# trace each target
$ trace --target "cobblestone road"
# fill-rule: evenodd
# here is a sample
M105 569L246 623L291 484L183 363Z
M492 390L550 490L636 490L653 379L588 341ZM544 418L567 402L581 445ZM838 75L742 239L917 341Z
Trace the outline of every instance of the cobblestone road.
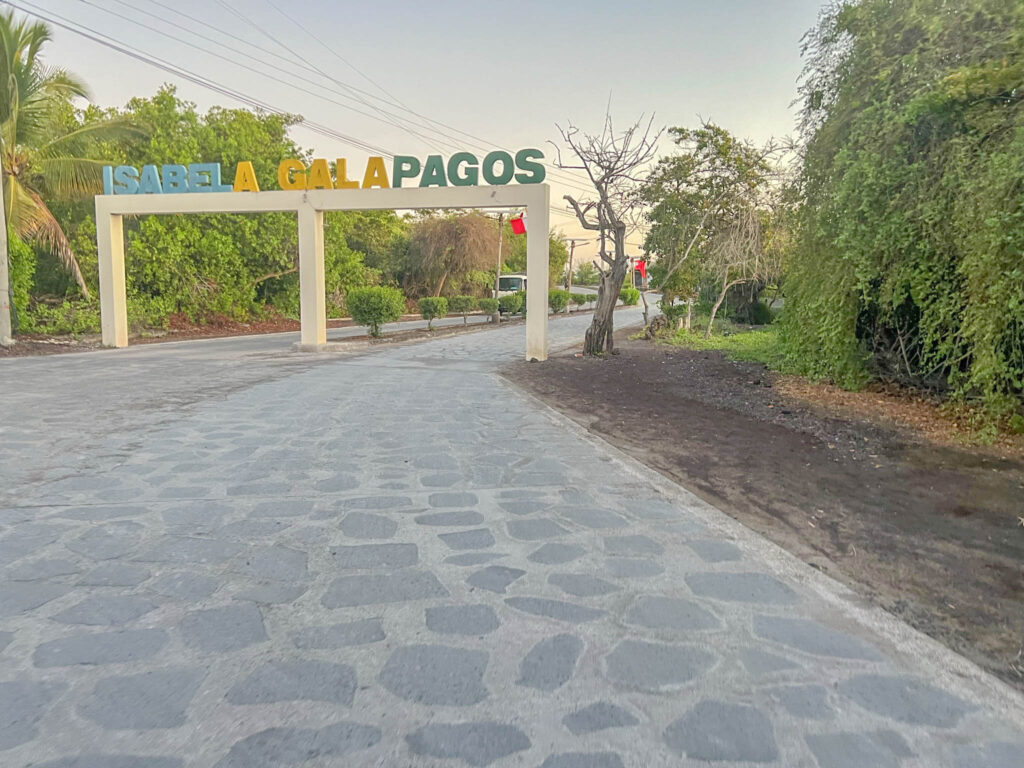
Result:
M832 768L1019 768L1024 762L1024 703L1002 684L788 556L683 490L632 463L504 384L496 367L521 355L524 330L520 326L346 357L311 357L262 348L258 340L229 340L0 363L0 477L0 765L11 768L278 768L282 766L520 766L549 768L762 765ZM554 345L579 337L586 318L552 322Z

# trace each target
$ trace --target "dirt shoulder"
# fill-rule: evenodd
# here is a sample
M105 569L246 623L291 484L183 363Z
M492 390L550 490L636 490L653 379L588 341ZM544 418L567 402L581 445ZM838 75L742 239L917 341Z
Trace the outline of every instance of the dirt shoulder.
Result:
M546 365L515 364L504 371L508 379L659 472L665 474L767 538L1024 691L1024 462L930 441L927 434L855 417L848 402L842 409L823 408L821 393L808 395L758 364L732 362L718 352L689 350L628 340L621 336L618 355L602 359L575 357L572 351L553 356Z

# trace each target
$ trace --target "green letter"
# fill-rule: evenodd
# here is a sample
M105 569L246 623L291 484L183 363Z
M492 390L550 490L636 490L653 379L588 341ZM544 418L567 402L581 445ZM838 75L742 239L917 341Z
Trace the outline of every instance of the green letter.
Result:
M515 159L516 165L522 172L516 174L515 179L521 184L531 184L542 183L546 177L546 169L542 164L533 161L543 159L544 155L539 149L523 149L517 152Z
M508 184L511 180L515 171L512 157L509 153L499 150L490 153L485 157L482 166L482 172L485 180L488 184L495 185L503 185ZM502 172L500 176L495 175L494 170L494 166L498 161L502 162Z
M442 156L438 155L429 155L423 169L423 173L419 185L420 187L437 186L447 186L444 163Z
M416 157L395 155L393 163L392 186L399 189L402 185L402 179L407 178L415 178L420 172L421 166L420 162Z
M451 156L448 162L448 178L452 186L473 186L478 184L478 178L477 159L473 154L466 152L458 152ZM460 165L466 164L465 175L460 175Z

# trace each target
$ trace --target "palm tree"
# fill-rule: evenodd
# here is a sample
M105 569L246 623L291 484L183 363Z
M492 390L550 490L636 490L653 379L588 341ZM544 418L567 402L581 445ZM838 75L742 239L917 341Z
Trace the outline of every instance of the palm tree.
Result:
M44 201L44 197L68 201L81 199L101 191L104 161L88 158L89 151L99 142L108 141L138 130L126 119L116 118L82 123L66 119L71 99L89 97L85 85L64 69L46 67L39 58L40 49L51 39L49 27L40 22L16 21L12 11L0 14L0 160L4 209L8 227L21 238L35 240L54 253L73 276L83 295L88 298L90 293L64 231Z

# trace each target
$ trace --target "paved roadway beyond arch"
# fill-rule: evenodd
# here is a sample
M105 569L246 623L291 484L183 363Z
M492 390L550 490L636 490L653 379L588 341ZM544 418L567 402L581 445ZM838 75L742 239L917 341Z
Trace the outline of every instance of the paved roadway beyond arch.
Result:
M496 371L522 354L520 326L340 357L294 354L288 337L229 339L0 362L0 764L8 768L280 768L284 766L513 766L543 768L771 765L829 768L1019 768L1024 762L1024 704L1017 693L756 536L683 489L656 476L509 387ZM587 317L552 321L552 347L580 338ZM623 310L618 323L638 319L636 310Z

